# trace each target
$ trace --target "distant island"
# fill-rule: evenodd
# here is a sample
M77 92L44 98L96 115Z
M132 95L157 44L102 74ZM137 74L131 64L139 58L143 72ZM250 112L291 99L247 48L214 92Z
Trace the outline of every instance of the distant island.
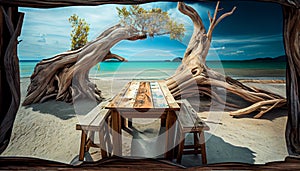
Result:
M269 57L261 58L257 58L246 60L220 60L223 61L243 61L248 62L246 61L253 62L264 62L264 61L268 62L272 61L273 62L286 62L287 57L285 56L287 55L281 55L283 56L273 57L275 58ZM164 60L164 62L181 62L183 58L181 57L177 57L172 60Z
M164 62L181 62L183 58L181 57L177 57L172 60L164 60Z
M287 57L285 56L287 55L281 55L283 56L279 56L274 58L270 57L262 58L258 58L247 60L243 60L246 61L253 61L262 62L266 61L266 62L270 61L275 62L286 62Z

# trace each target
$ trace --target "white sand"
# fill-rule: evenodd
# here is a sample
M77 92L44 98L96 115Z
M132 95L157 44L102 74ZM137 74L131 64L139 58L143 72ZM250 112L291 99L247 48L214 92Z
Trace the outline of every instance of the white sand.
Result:
M201 113L200 116L205 120L209 121L208 124L211 129L206 135L207 143L206 141L208 163L232 162L255 163L263 163L282 160L288 155L285 144L285 126L287 118L287 111L283 110L277 110L266 114L262 119L252 119L250 115L242 118L233 118L224 113ZM49 101L41 104L36 104L25 107L20 107L14 125L11 141L7 149L2 155L7 156L28 156L58 161L66 163L70 163L78 154L79 150L80 138L81 132L75 130L75 126L78 121L73 106L62 102ZM120 82L114 82L114 86L111 85L112 81L106 80L99 80L96 82L103 93L104 97L110 97L119 91L126 81ZM254 84L262 88L271 89L275 92L285 95L285 86L282 84L270 85L272 84ZM123 133L127 138L124 139L123 150L123 155L130 155L131 137L128 133ZM155 135L158 132L150 127L158 127L159 122L156 122L137 126L140 131L152 130ZM193 156L184 156L183 160L183 164L189 166L196 165L201 162ZM26 90L29 83L29 79L25 78L21 80L21 85L22 101L26 94ZM222 124L212 123L214 122L219 122ZM150 150L145 147L145 151Z

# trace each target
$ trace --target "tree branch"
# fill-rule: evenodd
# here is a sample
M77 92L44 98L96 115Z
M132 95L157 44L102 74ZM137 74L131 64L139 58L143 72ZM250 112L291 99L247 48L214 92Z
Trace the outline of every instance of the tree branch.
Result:
M212 23L212 17L210 13L210 11L208 11L208 16L210 23L211 25Z
M211 40L212 36L212 33L214 29L217 25L220 22L226 17L232 15L236 8L237 7L233 7L233 9L229 12L222 14L218 19L217 17L218 11L224 10L222 9L224 8L220 9L219 8L220 1L218 1L216 5L216 6L213 18L211 19L210 13L209 16L210 22L210 26L207 32L207 35L210 40Z
M216 5L214 14L213 18L213 22L216 21L218 10L219 12L219 7L220 1L218 1Z
M214 27L221 21L228 16L232 15L233 13L236 9L236 7L232 7L234 8L229 12L225 13L221 16L220 16L216 22L215 21Z
M201 32L204 33L206 32L204 31L206 31L202 20L197 12L191 7L182 2L178 2L178 10L182 13L190 17L192 20L194 24L194 27L196 27L200 28Z
M103 58L102 62L103 61L105 61L111 59L116 59L123 62L127 62L128 60L116 54L114 54L110 52Z

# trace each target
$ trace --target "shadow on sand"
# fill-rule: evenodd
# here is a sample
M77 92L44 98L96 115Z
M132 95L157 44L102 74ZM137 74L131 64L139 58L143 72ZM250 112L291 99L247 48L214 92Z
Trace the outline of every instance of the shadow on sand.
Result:
M236 146L226 142L220 137L214 135L209 133L205 133L206 137L209 138L206 142L206 148L207 158L208 164L216 163L231 162L236 162L252 164L256 161L254 159L255 157L254 152L248 148L239 146ZM145 131L141 132L135 129L132 133L133 137L131 152L132 156L144 158L156 158L154 157L160 158L164 156L161 153L164 151L164 136L160 139L153 139L153 135L149 131ZM182 165L187 167L200 166L202 165L201 155L183 155L182 161ZM189 144L194 140L190 137L194 137L191 135L186 136L186 143Z
M68 103L52 100L42 103L27 105L26 108L32 108L33 111L37 111L43 114L50 114L55 116L61 119L66 120L67 120L76 116L75 113L75 111L73 105Z
M55 116L63 120L67 120L77 116L75 115L85 115L93 109L98 105L98 103L94 101L86 101L88 100L76 101L76 102L72 104L72 103L61 102L61 101L50 100L42 103L27 105L26 108L32 108L33 111L37 111L44 114L50 114Z
M206 138L210 138L206 141L206 151L208 164L217 163L231 162L235 162L252 164L256 161L254 160L255 156L253 151L246 147L236 146L232 144L225 142L222 138L209 133L205 133ZM199 155L183 155L182 161L182 165L187 166L185 167L200 166L201 164L201 156ZM191 142L192 138L187 137L188 142ZM188 135L191 137L193 136Z

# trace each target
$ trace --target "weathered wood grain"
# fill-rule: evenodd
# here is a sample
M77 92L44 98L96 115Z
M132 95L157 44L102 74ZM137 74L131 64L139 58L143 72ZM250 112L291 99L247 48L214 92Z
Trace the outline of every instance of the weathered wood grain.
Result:
M201 131L203 130L208 131L209 129L208 125L203 121L198 116L196 112L191 105L186 99L182 99L177 102L181 104L181 108L179 112L177 112L177 117L179 118L178 120L183 129L184 132L187 132L191 130L197 131Z
M109 110L101 108L101 104L100 104L93 109L87 114L86 114L84 118L80 119L78 124L76 124L76 129L79 130L87 130L98 131L100 126L105 122L105 120L110 114ZM106 110L104 111L100 112L102 111L100 110Z
M180 108L179 106L170 92L167 86L165 81L160 81L158 82L163 93L168 103L169 107L173 109L174 110L179 110Z
M167 159L172 159L176 156L174 156L175 138L176 125L175 127L175 125L177 118L175 111L167 111L166 124L166 141L165 152L166 150L165 157Z
M111 110L112 120L112 129L113 129L112 133L113 149L113 155L120 156L122 155L122 144L121 127L121 118L120 113L116 110Z
M185 167L173 163L165 160L149 159L133 159L128 157L124 158L113 156L113 157L101 160L96 162L90 163L81 163L80 165L74 166L62 163L40 159L35 158L23 157L0 157L0 169L3 170L67 170L114 170L129 170L127 171L136 170L175 170L184 169ZM241 163L229 162L217 164L208 164L208 165L189 168L188 170L195 170L199 169L204 170L247 170L251 169L256 170L277 170L275 169L284 170L298 170L300 166L300 158L291 157L287 157L284 161L278 161L266 163L265 165L259 164L245 164Z
M20 103L20 81L19 64L19 60L17 54L17 50L18 36L20 35L23 22L24 13L18 13L18 8L14 7L6 7L0 6L0 26L0 65L0 87L2 90L0 96L0 115L1 113L0 120L0 153L2 153L8 145L15 117L19 107Z
M107 109L113 109L121 103L123 99L122 98L126 92L126 91L129 87L131 83L130 82L126 84L120 91L112 100L112 101L108 103L105 107Z
M286 140L289 154L294 155L300 155L300 101L299 103L300 97L300 38L300 9L296 9L288 7L283 7L284 23L284 38L287 60L287 74L286 83L288 107L288 119L286 129Z
M158 83L159 82L150 82L150 86L152 95L153 103L154 108L169 108L169 106L163 93Z
M140 82L139 88L136 97L135 102L133 106L134 108L138 110L141 109L149 109L153 108L153 103L152 96L150 88L150 83L148 82Z
M161 81L162 86L157 82L144 82L132 81L116 95L113 99L106 107L106 108L110 109L115 108L120 109L129 110L134 108L139 110L148 109L160 110L161 109L172 110L174 109L179 110L179 106L178 105L165 84L164 81ZM171 108L170 106L171 103Z
M138 89L140 85L140 82L136 81L132 81L130 85L123 96L119 98L121 98L122 99L120 104L118 106L121 108L133 108L133 106L135 102Z
M14 5L26 7L45 8L63 7L68 6L91 6L107 4L139 4L152 2L156 2L158 0L56 0L5 0L0 0L0 4L9 5ZM258 1L267 2L272 2L280 4L285 6L294 7L300 8L300 1L296 0L260 0ZM194 0L195 2L210 1L218 1L216 0ZM169 1L177 2L176 0L160 0L163 1ZM252 1L256 1L258 0L254 0Z

